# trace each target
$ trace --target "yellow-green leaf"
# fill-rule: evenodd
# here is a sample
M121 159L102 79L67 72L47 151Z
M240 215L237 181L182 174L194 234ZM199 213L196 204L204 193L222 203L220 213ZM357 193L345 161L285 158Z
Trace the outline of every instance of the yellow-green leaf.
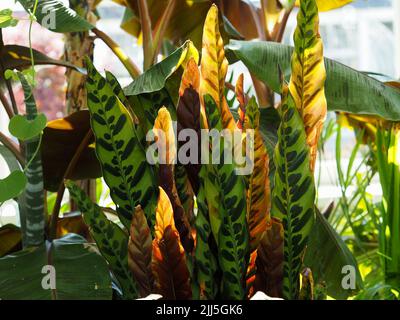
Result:
M327 112L327 105L324 87L326 76L323 54L323 46L318 29L319 22L317 5L315 0L302 0L297 18L297 27L294 36L295 49L292 56L291 65L292 72L289 87L290 92L302 119L305 127L307 139L307 143L310 149L310 167L313 172L316 158L318 141Z

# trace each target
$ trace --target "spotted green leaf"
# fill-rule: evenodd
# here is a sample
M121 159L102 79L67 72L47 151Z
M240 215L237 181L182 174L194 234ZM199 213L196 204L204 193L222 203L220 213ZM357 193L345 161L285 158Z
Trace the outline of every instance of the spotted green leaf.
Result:
M91 115L91 125L96 138L96 152L102 168L104 179L110 189L110 195L117 207L117 211L121 220L125 227L129 229L134 208L140 204L146 214L149 224L153 224L155 219L154 212L158 192L155 177L151 167L146 160L146 153L139 142L131 115L121 101L114 93L111 86L98 72L94 67L91 61L87 58L88 77L86 83L89 110Z
M283 285L283 295L285 299L298 299L300 285L299 280L303 254L306 247L309 235L315 219L314 207L315 191L313 176L310 170L309 163L310 156L306 141L306 136L303 122L297 110L292 96L284 96L281 108L281 117L282 121L278 130L278 142L275 149L275 155L274 159L276 170L274 177L275 181L272 193L272 215L282 220L284 231L284 257L283 272L284 276Z
M111 270L120 284L124 299L134 299L138 297L138 291L136 282L133 278L128 266L128 244L129 236L116 224L110 221L96 204L92 202L82 190L71 181L67 181L66 184L72 198L77 204L80 211L82 212L85 223L89 226L91 235L96 242L101 253L108 263Z
M222 297L226 299L243 299L245 294L245 285L244 281L247 268L247 262L249 254L249 235L246 217L246 199L245 184L242 176L238 175L235 169L235 165L231 163L224 163L225 151L232 152L233 147L229 140L221 137L220 142L221 146L219 156L219 164L207 165L215 170L207 171L207 178L210 184L213 184L217 188L218 192L220 206L218 212L221 222L216 237L218 238L219 262L222 272ZM221 132L223 128L218 108L214 100L210 95L206 95L204 98L208 119L210 129L215 129Z
M196 234L195 261L195 273L198 285L199 285L199 299L215 299L218 293L218 289L220 280L217 275L218 267L218 253L216 249L211 247L210 243L215 243L215 239L211 230L211 226L210 221L207 201L205 193L205 188L202 184L197 195L197 205L198 209L195 221ZM199 176L201 176L207 172L206 166L202 166L202 169ZM200 183L205 179L200 179Z

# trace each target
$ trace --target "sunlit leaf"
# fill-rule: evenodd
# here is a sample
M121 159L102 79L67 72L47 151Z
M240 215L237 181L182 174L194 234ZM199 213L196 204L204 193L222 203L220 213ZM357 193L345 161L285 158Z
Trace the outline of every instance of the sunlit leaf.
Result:
M319 24L318 11L315 0L302 0L297 19L297 27L294 34L295 49L292 56L291 65L291 76L289 85L289 89L298 110L303 120L307 137L307 143L310 149L310 168L314 172L319 137L326 117L327 109L324 86L326 75L325 67L323 57L323 46L322 41L319 35Z
M362 115L376 115L388 120L400 121L400 111L397 106L400 105L400 91L375 79L331 59L324 58L327 77L325 83L325 93L327 101L328 110L333 111L340 111ZM232 40L226 49L236 58L229 62L233 62L239 59L246 65L250 72L255 75L277 93L281 92L281 85L279 73L280 68L283 72L287 81L290 76L290 61L293 51L292 47L272 42L258 41L240 41Z
M65 6L62 1L56 0L39 0L35 16L38 22L44 27L51 31L64 33L65 32L79 32L91 30L94 26L79 15L73 10ZM33 12L35 1L29 0L17 0L24 8L28 13L28 9Z
M319 11L327 11L339 8L354 1L355 0L316 0L316 1L318 8ZM296 6L300 6L300 0L296 0Z
M216 5L212 5L207 15L204 25L202 48L201 69L200 90L199 88L200 98L202 102L202 112L205 112L205 107L203 97L207 94L213 98L216 104L222 119L223 128L234 130L236 126L234 119L230 111L225 98L225 82L228 66L228 62L225 56L223 41L219 30L218 15L218 9Z

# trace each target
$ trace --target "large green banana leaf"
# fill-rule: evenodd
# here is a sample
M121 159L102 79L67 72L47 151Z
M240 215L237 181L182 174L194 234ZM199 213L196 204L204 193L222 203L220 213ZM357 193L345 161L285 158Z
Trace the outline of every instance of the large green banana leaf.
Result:
M39 0L35 16L37 20L41 25L54 32L58 32L62 33L67 32L79 32L91 30L94 26L92 25L86 20L80 16L73 10L67 7L59 0ZM17 0L24 8L28 13L28 9L32 11L35 1L29 0Z
M95 246L86 242L80 235L69 234L64 237L42 245L38 247L32 247L0 259L0 300L69 300L73 299L96 300L108 300L112 298L111 280L106 262L98 253ZM43 289L42 282L48 284L46 277L50 275L49 271L41 272L46 265L54 266L55 270L55 289Z
M381 117L388 120L396 121L400 121L400 91L366 75L331 59L325 58L325 63L327 76L325 84L325 92L329 110L347 112L355 114L373 115ZM231 63L240 60L246 65L250 72L276 92L280 92L281 83L279 77L279 68L283 71L286 78L289 79L290 73L290 61L293 50L293 48L289 46L271 42L253 41L249 42L232 40L226 47Z
M313 275L316 284L321 283L325 284L328 295L336 299L345 299L354 294L363 287L362 279L358 267L357 262L353 255L344 242L320 212L316 208L316 222L311 232L304 261L305 266L311 268ZM343 288L341 284L344 276L342 269L345 265L354 266L356 273L356 290L347 290Z
M154 65L136 79L124 89L124 93L128 98L132 106L134 112L139 118L143 133L153 128L155 118L159 109L164 105L170 113L173 120L176 120L176 107L178 100L178 94L181 78L183 71L182 65L191 57L198 58L198 53L191 42L187 41L170 55L160 62Z

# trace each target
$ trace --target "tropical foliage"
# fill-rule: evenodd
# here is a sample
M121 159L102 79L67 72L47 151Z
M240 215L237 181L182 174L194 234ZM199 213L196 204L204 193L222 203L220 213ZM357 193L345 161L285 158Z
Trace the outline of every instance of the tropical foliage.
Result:
M263 0L259 9L244 1L157 1L115 1L126 7L122 28L143 41L144 62L143 73L110 37L96 27L95 10L99 0L87 7L71 0L69 9L59 1L19 1L28 13L32 25L35 20L52 31L67 34L65 61L52 59L30 47L0 44L1 101L9 118L9 131L14 139L0 132L0 153L11 173L0 181L0 206L12 199L17 200L21 227L6 225L0 227L0 299L137 299L156 293L167 299L250 299L257 291L284 299L397 298L400 290L400 144L400 95L398 83L386 84L323 56L323 43L319 33L319 11L331 10L351 2L307 0L295 1ZM68 116L49 122L38 110L34 95L36 64L62 65L67 68ZM323 212L319 209L317 167L324 150L324 143L336 131L336 162L342 198ZM124 89L114 74L99 72L93 64L92 33L105 42L129 72L133 81ZM244 63L251 74L254 97L244 90L244 74L234 86L227 77L229 64L240 60ZM354 129L357 140L345 173L341 162L341 130L345 125ZM298 12L293 48L280 44L290 12ZM376 173L379 177L384 197L376 203L366 192L366 187ZM21 83L24 92L25 114L18 113L12 83ZM366 180L360 179L354 160L362 148L366 149L363 163L369 170ZM1 33L19 22L9 9L0 14ZM57 23L53 29L42 12L54 10ZM195 135L194 145L180 138L189 128ZM220 135L220 139L205 140L203 133L206 129ZM105 185L111 204L104 207L100 198ZM43 285L43 276L55 269L56 278ZM193 147L199 151L190 162L182 160ZM350 286L343 285L343 270L350 270ZM336 112L338 122L326 121L328 110ZM238 158L244 158L253 170L242 174L245 168ZM358 190L348 199L348 189L356 181ZM370 274L363 272L369 255ZM67 205L63 200L66 189L69 197ZM252 19L238 19L241 13ZM377 247L371 251L366 242ZM194 19L190 12L199 10ZM379 275L369 280L377 269ZM277 102L274 92L281 95Z

